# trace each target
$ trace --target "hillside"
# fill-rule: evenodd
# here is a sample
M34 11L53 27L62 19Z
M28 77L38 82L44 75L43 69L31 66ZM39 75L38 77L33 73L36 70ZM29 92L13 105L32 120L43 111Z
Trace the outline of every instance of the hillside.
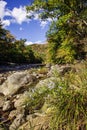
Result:
M40 57L44 63L46 60L47 48L47 44L32 44L34 45L29 45L32 50L33 51L35 56L38 57Z

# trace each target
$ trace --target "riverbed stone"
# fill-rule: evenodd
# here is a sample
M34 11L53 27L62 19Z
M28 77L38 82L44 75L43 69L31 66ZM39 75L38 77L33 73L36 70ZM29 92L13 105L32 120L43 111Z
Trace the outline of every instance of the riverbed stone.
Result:
M17 109L25 107L25 103L26 101L29 97L29 92L25 91L27 92L22 93L24 94L17 95L17 98L15 98L14 103L14 107Z
M35 77L33 75L26 72L16 72L14 73L8 77L6 81L0 86L0 93L2 93L6 96L10 96L15 94L15 92L16 94L18 90L22 87L26 85L27 83L30 84L35 80Z
M47 74L48 77L54 76L54 77L59 75L63 75L62 76L66 73L73 70L74 68L73 69L70 65L66 64L68 65L63 65L61 66L56 64L56 65L51 66L51 67L48 73Z
M50 77L43 80L40 80L39 83L38 82L35 88L38 89L45 87L44 88L52 89L56 87L56 84L59 80L59 78L54 77Z
M11 106L11 104L10 100L6 101L5 101L3 105L3 109L1 110L6 111L10 110Z
M21 124L25 122L24 117L24 115L22 114L20 114L18 115L17 116L12 123L9 128L9 130L15 130L13 129L17 130L20 125L23 125Z
M48 116L44 115L39 116L35 117L34 117L30 115L30 117L28 117L28 121L18 128L18 130L24 129L25 130L30 130L28 129L32 130L30 129L37 130L42 130L40 129L45 130L49 129L49 120L50 118Z
M4 104L5 100L5 98L1 93L0 96L0 108L2 108Z

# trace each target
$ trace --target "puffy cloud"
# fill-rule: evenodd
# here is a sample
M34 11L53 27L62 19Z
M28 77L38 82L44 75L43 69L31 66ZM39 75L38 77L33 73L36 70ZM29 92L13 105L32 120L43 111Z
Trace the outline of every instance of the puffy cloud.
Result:
M10 20L4 20L2 21L3 27L5 27L10 25Z
M11 16L11 10L7 9L5 9L5 16Z
M11 11L7 9L6 8L7 2L6 2L2 0L0 2L0 18L2 22L3 26L4 27L9 26L11 22L10 20L6 19L4 21L4 17L7 16L11 16Z
M51 19L49 19L46 21L41 21L40 17L39 19L39 14L38 14L33 11L31 11L27 13L26 8L23 6L18 7L20 8L15 7L11 10L10 11L7 7L6 9L7 2L3 0L0 0L0 17L2 21L2 22L4 25L4 27L8 26L12 23L16 23L21 24L24 22L25 22L29 23L30 19L29 19L25 16L29 16L33 15L34 16L34 20L38 20L40 23L41 28L42 26L42 30L48 23L49 21L50 23ZM6 17L5 16L10 16L10 19L9 19ZM4 18L4 16L5 17L5 21ZM22 30L21 27L20 30Z
M46 19L48 20L42 21L40 19L40 25L42 29L44 29L46 25L50 22L52 22L52 19L50 18Z
M13 8L13 9L11 13L13 18L15 19L15 22L19 23L17 24L22 24L22 22L23 22L27 21L25 22L29 21L26 16L27 15L25 7L20 6L19 8L15 8L17 7Z
M40 23L41 28L44 29L46 25L50 22L52 22L52 20L53 19L49 18L48 19L44 21L43 22L39 16L39 13L34 13L36 12L33 11L29 12L28 16L34 15L32 16L34 16L34 20L38 20Z
M43 30L44 28L48 23L48 21L42 21L41 20L40 25L42 28Z
M39 40L34 42L30 41L26 41L25 44L26 45L38 44L44 44L46 42L43 43L43 42Z
M5 24L6 27L6 25L9 26L11 22L12 23L16 23L21 24L24 22L28 22L31 20L27 19L27 17L25 16L27 16L27 12L25 7L20 6L19 8L14 7L12 10L8 10L10 9L6 8L7 2L6 2L2 0L0 2L0 19L3 21L1 22ZM10 20L7 19L9 18L5 18L7 20L4 20L4 18L6 16L10 16ZM31 15L31 11L30 13L28 15Z
M7 2L1 0L0 3L0 17L2 20L5 15L5 8L7 4Z
M26 45L32 45L34 43L30 41L26 41L25 44Z
M39 18L39 14L36 14L35 12L34 16L34 20L41 20Z
M50 18L47 19L48 22L52 22L52 19Z

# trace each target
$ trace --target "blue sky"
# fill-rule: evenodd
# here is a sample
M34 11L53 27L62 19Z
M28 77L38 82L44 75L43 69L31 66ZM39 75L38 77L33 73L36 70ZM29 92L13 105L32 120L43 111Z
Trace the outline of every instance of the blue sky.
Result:
M28 13L29 17L32 14L34 14L35 18L32 20L26 18L27 13L26 12L25 6L31 4L31 2L34 0L0 0L0 17L5 28L9 30L16 38L17 39L21 39L19 38L25 39L27 40L26 44L39 43L44 43L46 40L46 30L47 32L49 25L49 21L50 23L51 19L49 19L46 21L41 21L41 20L36 13L31 11L31 12Z

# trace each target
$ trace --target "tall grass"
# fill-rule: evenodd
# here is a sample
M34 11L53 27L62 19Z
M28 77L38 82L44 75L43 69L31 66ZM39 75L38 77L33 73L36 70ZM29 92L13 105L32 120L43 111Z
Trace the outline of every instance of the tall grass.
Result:
M56 85L56 88L53 89L51 93L51 97L53 98L52 102L49 103L54 107L54 109L51 121L51 126L52 130L87 130L87 70L85 69L86 70L78 73L72 74L72 73L67 75L65 78L61 79L61 82Z

